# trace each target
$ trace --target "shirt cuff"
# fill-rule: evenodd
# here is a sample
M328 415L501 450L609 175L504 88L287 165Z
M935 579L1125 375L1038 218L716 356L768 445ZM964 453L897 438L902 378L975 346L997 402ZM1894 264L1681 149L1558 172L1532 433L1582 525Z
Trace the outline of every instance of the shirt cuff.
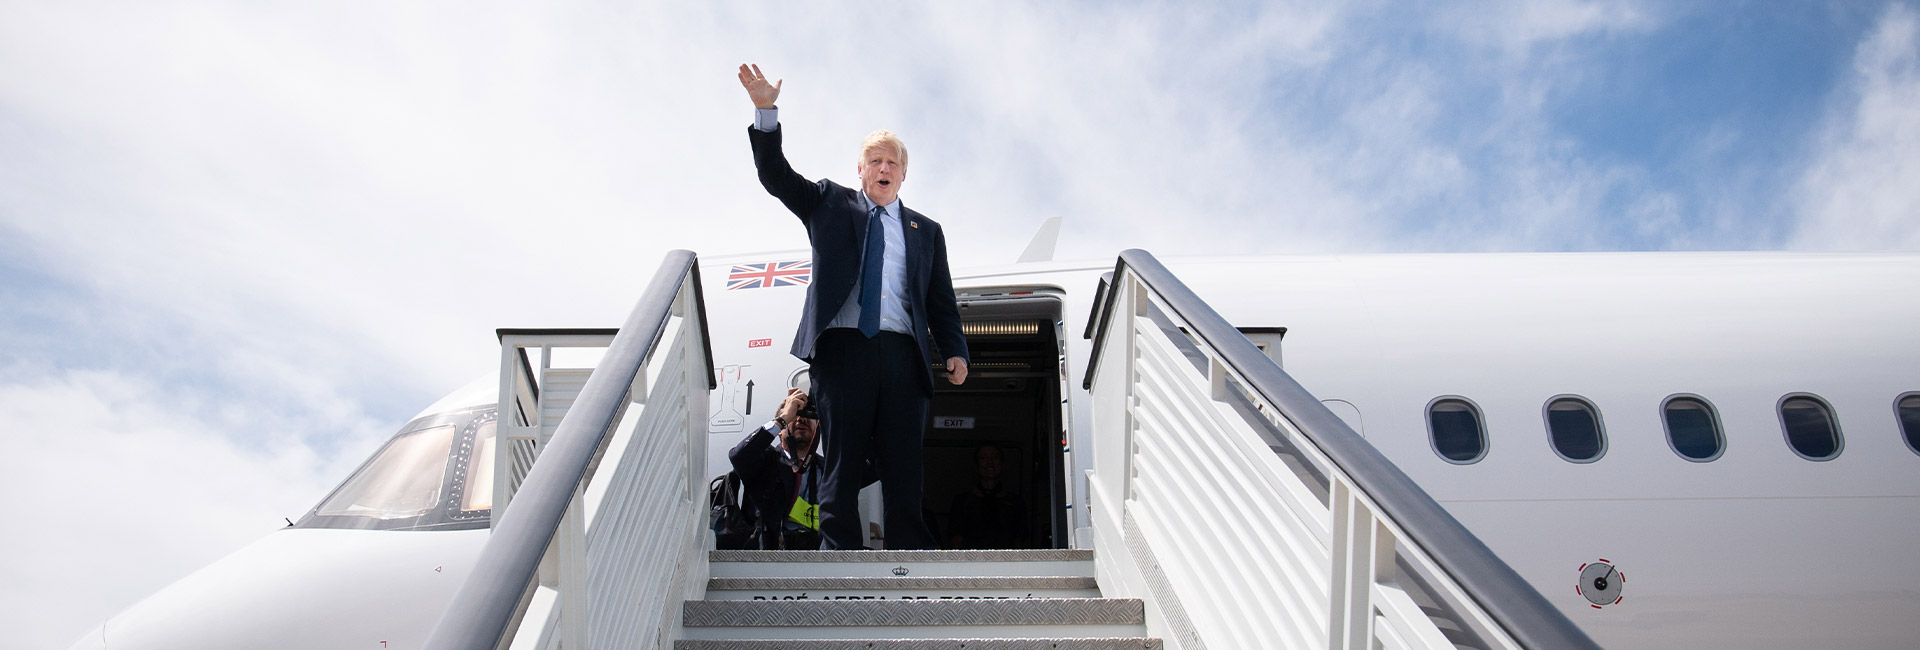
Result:
M781 433L782 427L774 420L770 420L762 427L777 436Z
M763 132L772 132L778 129L778 110L775 106L774 108L756 108L754 128Z

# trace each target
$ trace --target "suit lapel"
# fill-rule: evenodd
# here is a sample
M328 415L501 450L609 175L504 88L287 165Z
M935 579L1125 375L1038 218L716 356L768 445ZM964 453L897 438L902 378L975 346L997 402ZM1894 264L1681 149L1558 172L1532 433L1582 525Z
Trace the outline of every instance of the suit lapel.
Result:
M857 254L863 254L865 244L868 215L866 206L867 202L859 191L854 191L849 201L849 212L855 217L850 220L854 236L853 243Z
M915 214L907 209L902 202L901 213L903 238L906 242L905 251L905 265L908 272L908 304L916 304L920 293L917 289L924 284L921 271L924 249L923 232Z

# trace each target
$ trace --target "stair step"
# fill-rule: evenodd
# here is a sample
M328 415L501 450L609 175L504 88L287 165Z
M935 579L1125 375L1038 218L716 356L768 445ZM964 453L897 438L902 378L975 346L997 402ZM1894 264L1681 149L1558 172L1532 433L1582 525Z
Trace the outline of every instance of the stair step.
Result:
M993 576L971 577L890 577L747 577L713 578L708 581L706 598L710 600L786 600L913 599L936 600L997 598L1094 598L1100 595L1095 578L1088 576Z
M1144 605L1140 599L1079 598L940 600L728 601L688 601L684 604L683 623L687 627L846 626L1091 625L1102 624L1129 625L1144 624Z
M1137 637L1059 638L936 639L783 639L761 640L683 640L675 642L674 650L1162 650L1164 644L1158 639Z
M1047 549L1041 550L925 551L774 551L720 550L708 551L712 577L820 577L824 578L873 577L1061 576L1088 577L1093 575L1092 551L1088 550Z
M678 650L771 649L819 650L824 648L963 650L1105 650L1162 648L1161 640L1146 638L1144 603L1137 599L1100 599L1091 550L1045 549L1035 550L935 551L710 551L706 600L687 601L682 609L683 639L674 644Z
M991 638L1048 636L1071 637L1123 637L1144 635L1144 605L1139 599L1070 598L931 600L686 601L682 619L689 639L751 638L756 639L804 638L831 639L874 635L879 627L879 636L903 638Z

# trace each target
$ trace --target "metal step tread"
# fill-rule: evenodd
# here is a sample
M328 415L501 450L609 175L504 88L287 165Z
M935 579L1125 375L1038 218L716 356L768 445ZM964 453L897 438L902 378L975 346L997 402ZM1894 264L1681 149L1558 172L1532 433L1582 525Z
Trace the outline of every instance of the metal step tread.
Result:
M769 640L681 640L674 643L675 650L981 650L1163 650L1161 639L1142 637L1100 637L1096 638L1005 638L983 639L791 639Z
M937 589L958 590L1024 589L1098 589L1096 578L1083 576L983 576L957 577L717 577L709 579L707 589L711 591L718 590L921 590Z
M814 550L709 550L709 562L881 562L889 563L912 562L1030 562L1093 561L1093 551L1089 549L1011 549L1007 550L862 550L840 551Z
M1141 625L1145 622L1143 601L1137 599L1081 598L1021 598L1017 599L741 601L708 600L686 601L683 608L683 625L687 627L789 627L928 626L1069 625Z

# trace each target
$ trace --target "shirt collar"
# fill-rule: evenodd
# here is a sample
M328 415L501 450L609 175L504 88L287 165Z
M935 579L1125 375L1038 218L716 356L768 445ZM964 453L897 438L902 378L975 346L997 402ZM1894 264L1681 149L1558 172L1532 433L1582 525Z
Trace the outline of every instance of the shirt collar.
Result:
M885 206L887 214L896 218L903 218L903 214L900 200L897 196L894 200ZM877 205L862 190L860 194L863 201L864 209L869 212Z
M774 446L781 455L784 464L790 467L799 467L800 462L795 454L791 452L783 445L777 442ZM807 460L808 466L822 461L821 456L818 449L819 445L815 444L816 448Z
M780 428L774 428L776 437L772 446L781 456L788 465L793 465L797 463L797 458L785 445L779 436ZM809 460L809 464L820 462L824 456L823 447L816 438ZM814 435L818 435L817 428Z

